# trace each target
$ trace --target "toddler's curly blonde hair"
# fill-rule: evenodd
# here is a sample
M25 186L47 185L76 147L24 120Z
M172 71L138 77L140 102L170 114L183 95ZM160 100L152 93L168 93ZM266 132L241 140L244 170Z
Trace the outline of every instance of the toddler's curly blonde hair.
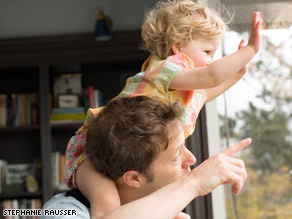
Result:
M227 25L223 20L216 12L190 0L162 0L157 2L154 8L148 12L145 18L144 23L142 26L142 38L144 42L143 48L149 51L150 53L158 55L160 58L164 59L173 54L171 47L175 42L183 43L187 43L194 39L201 37L209 39L216 39L222 36L228 29Z

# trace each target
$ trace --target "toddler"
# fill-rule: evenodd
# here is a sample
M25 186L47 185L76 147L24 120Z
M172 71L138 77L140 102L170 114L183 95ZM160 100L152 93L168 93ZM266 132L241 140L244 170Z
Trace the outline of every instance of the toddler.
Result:
M183 108L182 122L184 126L185 138L193 133L198 115L204 103L212 100L240 80L246 71L245 66L253 58L260 48L261 41L260 30L263 23L260 12L255 12L252 19L250 35L248 43L244 46L244 39L240 42L238 51L232 54L212 62L212 58L228 28L225 22L212 10L190 0L172 0L167 1L159 1L151 11L146 15L142 29L142 36L145 48L152 54L144 63L141 72L128 79L124 88L118 96L122 97L143 95L158 99L164 102L172 102L179 101ZM96 171L86 153L86 141L87 119L93 116L97 117L101 108L88 109L88 114L84 124L69 141L66 153L66 178L68 186L79 188L91 203L91 216L97 218L121 205L120 199L114 182Z

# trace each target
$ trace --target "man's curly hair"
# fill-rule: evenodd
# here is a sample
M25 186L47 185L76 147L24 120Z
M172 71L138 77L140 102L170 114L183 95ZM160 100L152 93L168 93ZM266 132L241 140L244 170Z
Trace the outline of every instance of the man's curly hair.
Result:
M182 113L182 110L179 103L169 104L165 104L160 101L144 96L131 97L116 98L109 102L99 113L96 118L89 119L86 141L86 151L90 160L98 171L114 180L120 177L128 170L136 170L140 173L145 175L148 180L151 181L151 173L148 172L149 167L159 153L167 148L170 139L169 132L170 127L177 127L179 131L182 126L179 119Z

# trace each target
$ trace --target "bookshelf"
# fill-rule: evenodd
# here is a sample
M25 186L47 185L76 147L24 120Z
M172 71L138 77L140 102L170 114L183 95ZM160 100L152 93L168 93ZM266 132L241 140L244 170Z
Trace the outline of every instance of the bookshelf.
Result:
M1 154L0 159L6 160L10 164L29 163L39 159L41 166L39 184L39 190L33 193L24 192L18 193L0 194L0 201L7 199L20 199L27 198L36 199L41 198L44 203L47 200L56 192L52 185L52 175L51 156L52 152L57 152L65 153L66 145L69 139L81 125L81 123L53 124L50 123L50 96L53 91L53 79L58 75L77 72L82 74L82 87L86 88L91 85L97 88L102 92L104 101L106 101L117 95L120 91L124 81L125 76L137 73L140 69L143 62L149 55L138 48L141 42L140 31L136 31L127 31L113 32L111 41L101 42L94 41L94 34L80 34L57 36L23 38L9 39L0 39L0 46L1 50L0 59L0 72L1 76L0 85L0 94L4 94L9 95L13 93L29 93L33 92L38 93L39 115L39 121L37 124L21 126L9 126L0 128L0 140Z

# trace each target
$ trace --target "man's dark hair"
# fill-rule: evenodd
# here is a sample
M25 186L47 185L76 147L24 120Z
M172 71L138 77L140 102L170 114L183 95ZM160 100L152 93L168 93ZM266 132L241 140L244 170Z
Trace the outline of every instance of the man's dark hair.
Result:
M172 122L179 120L182 112L180 104L176 103L172 104L165 104L160 101L143 96L131 97L117 98L110 101L100 112L97 117L89 120L87 134L86 147L86 151L91 161L97 170L107 176L114 180L120 177L128 170L135 170L143 174L147 177L147 172L149 167L160 151L167 149L169 141L168 130Z

